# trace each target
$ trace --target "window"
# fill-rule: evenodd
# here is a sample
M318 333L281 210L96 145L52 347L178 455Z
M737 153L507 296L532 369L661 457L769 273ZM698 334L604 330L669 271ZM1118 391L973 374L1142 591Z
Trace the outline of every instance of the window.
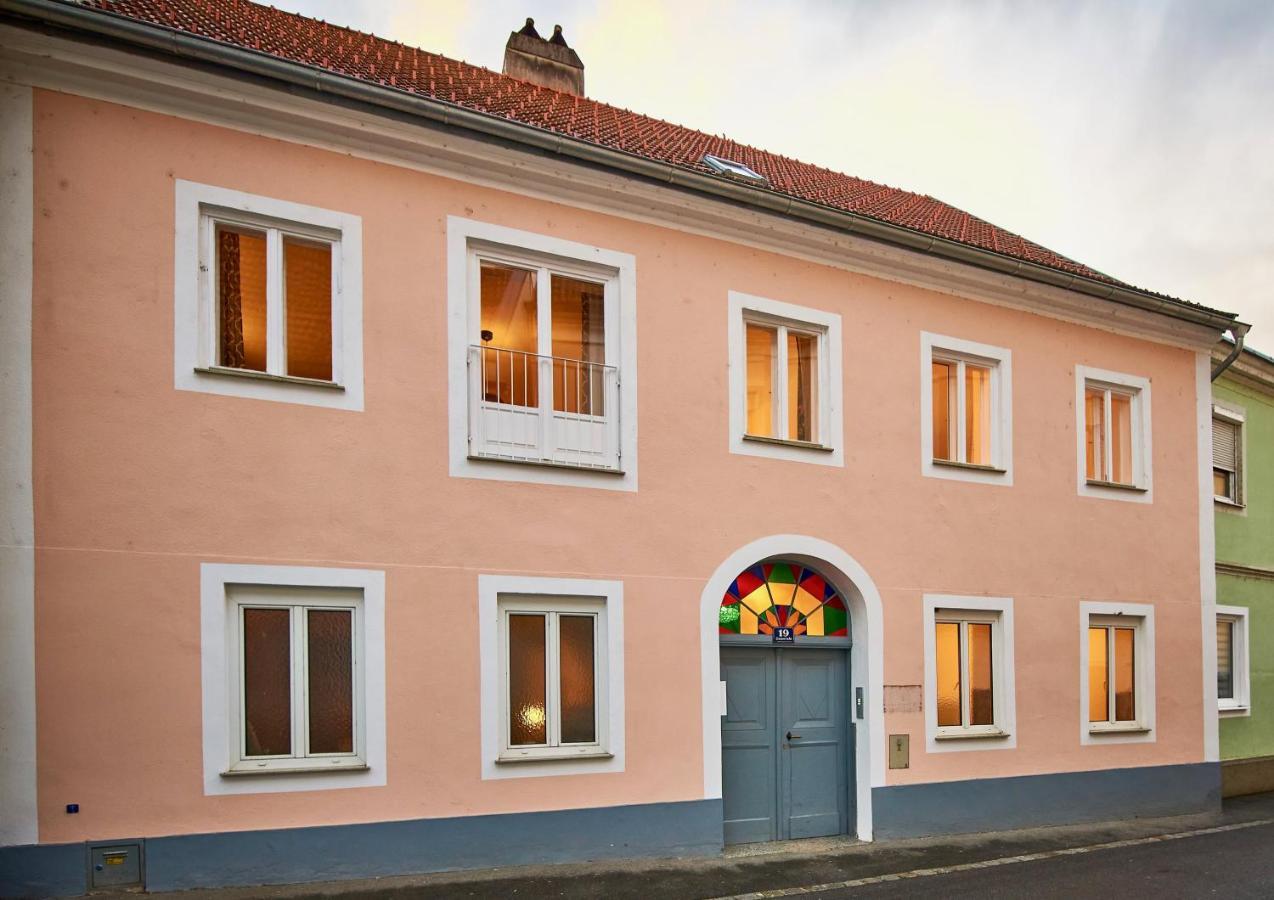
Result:
M731 451L737 453L835 465L844 464L841 444L840 316L772 300L731 292L729 296L730 403Z
M1151 730L1153 723L1153 654L1152 611L1146 605L1083 603L1082 674L1084 718L1084 734L1090 737L1106 734L1144 734Z
M294 770L303 768L364 765L357 725L363 713L360 684L357 621L361 598L358 591L231 586L228 593L236 620L240 697L235 723L239 734L229 771Z
M844 599L832 583L815 570L794 562L769 562L752 565L737 576L725 593L718 612L719 635L770 638L777 628L790 628L794 637L829 638L849 638L849 612Z
M1011 484L1012 473L1011 380L1011 353L1007 349L921 332L922 472L927 476L988 483Z
M177 184L176 388L356 410L362 408L361 335L361 226L359 217L182 181Z
M1248 616L1248 609L1244 607L1217 605L1217 687L1218 707L1221 715L1247 715L1249 711Z
M523 601L512 599L501 602L504 643L505 687L507 737L502 758L523 758L535 755L561 756L573 751L588 755L605 752L599 734L598 684L603 670L598 651L599 629L604 629L604 602L583 600Z
M449 280L452 429L452 474L635 490L635 334L633 257L452 217L449 221Z
M482 656L484 778L623 770L622 630L622 590L618 583L582 580L481 576L479 580L480 639Z
M1243 504L1243 416L1239 412L1214 406L1212 424L1213 472L1214 498L1220 502L1238 506Z
M768 184L768 179L741 163L709 154L705 154L702 158L703 163L715 173L740 180L753 182L763 185Z
M1080 447L1080 494L1149 500L1150 468L1149 380L1077 366L1077 403ZM1146 492L1147 497L1131 497L1129 493Z
M365 786L385 783L383 573L362 570L207 564L202 567L205 793L216 794Z
M930 750L959 749L961 739L971 739L964 747L1010 747L1014 714L1012 659L1012 602L1010 598L960 597L930 594L925 597L926 703L926 735Z

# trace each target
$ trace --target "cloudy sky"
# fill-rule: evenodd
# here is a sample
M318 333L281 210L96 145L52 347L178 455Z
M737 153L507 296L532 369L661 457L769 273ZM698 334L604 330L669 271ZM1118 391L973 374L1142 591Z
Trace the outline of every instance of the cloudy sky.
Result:
M530 14L546 37L558 23L585 63L589 96L891 185L935 196L1133 284L1231 311L1256 326L1249 344L1274 354L1274 3L1263 0L964 0L801 0L787 3L678 0L602 3L579 0L271 0L277 6L357 28L499 70L506 36Z

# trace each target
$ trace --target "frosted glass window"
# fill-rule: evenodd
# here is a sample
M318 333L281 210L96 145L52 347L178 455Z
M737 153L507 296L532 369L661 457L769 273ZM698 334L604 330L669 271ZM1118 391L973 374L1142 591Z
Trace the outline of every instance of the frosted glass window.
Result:
M563 743L593 743L596 739L594 616L561 615L559 619L560 651L561 739Z
M244 740L244 755L251 757L292 755L291 663L291 615L289 609L267 609L245 608L242 613Z
M937 713L939 726L958 726L962 725L961 702L961 684L960 627L958 623L938 622L935 627L936 632Z
M941 611L934 624L937 725L941 728L989 728L996 725L995 670L996 634L994 614L960 613L969 619L949 620L957 611Z
M1104 722L1109 720L1109 674L1107 629L1089 627L1089 653L1088 657L1089 679L1089 722Z
M510 615L508 625L508 666L510 725L510 744L514 746L547 744L547 710L546 657L547 649L545 628L547 616L541 615L519 615Z
M996 414L997 366L962 356L947 357L935 349L930 365L931 397L932 456L935 461L992 467L996 466Z
M332 248L330 244L286 236L283 240L285 300L285 335L288 375L327 381L332 380Z
M306 613L307 626L308 720L309 753L352 753L354 748L353 661L353 611L346 609L308 609Z
M562 608L533 609L534 601L501 601L508 608L503 612L506 706L508 727L506 749L533 757L558 748L596 748L599 743L598 614L592 611L570 612L564 600Z
M268 606L237 599L239 666L240 746L236 755L248 771L271 771L296 767L300 761L314 759L342 763L357 762L357 724L361 702L358 697L357 616L353 592L333 591L311 596L305 589L244 589L249 595L277 594L280 601L304 594L307 599L298 603L278 602ZM267 760L259 770L251 760Z

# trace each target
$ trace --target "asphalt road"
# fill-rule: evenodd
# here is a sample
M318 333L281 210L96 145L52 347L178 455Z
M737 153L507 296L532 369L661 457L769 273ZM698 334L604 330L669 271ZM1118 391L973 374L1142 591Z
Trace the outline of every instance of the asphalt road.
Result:
M1036 900L1055 898L1119 898L1123 900L1220 897L1229 900L1252 898L1274 898L1274 824L1226 832L998 866L800 895L802 900L841 898L980 898L1029 898Z

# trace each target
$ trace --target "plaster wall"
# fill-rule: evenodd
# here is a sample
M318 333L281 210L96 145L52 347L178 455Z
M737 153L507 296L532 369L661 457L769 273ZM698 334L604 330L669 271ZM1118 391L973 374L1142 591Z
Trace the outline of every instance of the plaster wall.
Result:
M922 594L1013 596L1016 625L1017 748L926 755L922 712L886 712L885 731L912 734L910 768L888 771L886 785L1199 762L1203 757L1194 353L685 233L247 134L48 91L35 92L33 414L40 840L61 841L698 800L705 796L697 612L705 580L737 548L767 534L809 534L849 551L879 587L884 607L884 684L917 686L923 682ZM636 255L641 490L633 493L448 477L445 220L453 214ZM204 797L201 781L199 564L215 561L375 568L386 571L388 782L384 788ZM174 180L180 178L356 214L363 220L365 410L353 412L173 390ZM481 781L477 589L479 573L622 579L625 593L626 771L615 773ZM842 316L845 464L839 469L728 453L726 298L730 289L834 312ZM918 350L922 330L1012 349L1015 483L1002 487L921 477ZM1155 603L1158 707L1153 743L1080 746L1078 735L1080 600ZM1129 503L1076 496L1075 365L1145 375L1153 384L1154 503Z

